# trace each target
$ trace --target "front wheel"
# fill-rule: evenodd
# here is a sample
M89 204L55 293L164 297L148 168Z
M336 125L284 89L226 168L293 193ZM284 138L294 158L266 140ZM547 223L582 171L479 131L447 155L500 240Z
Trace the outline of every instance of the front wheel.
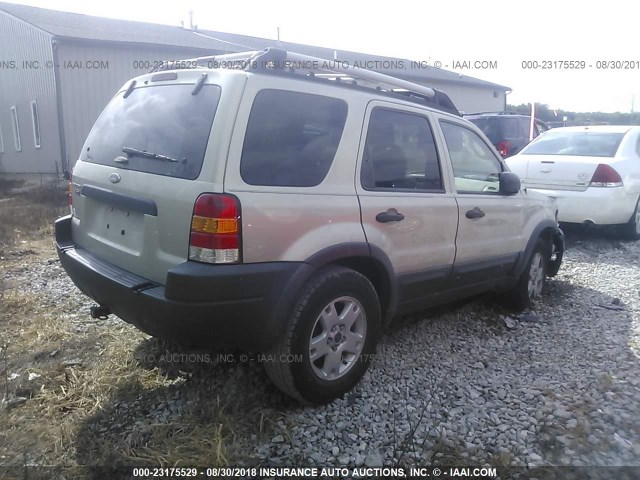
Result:
M379 301L376 291L370 281L358 272L343 267L333 266L322 270L306 283L290 315L286 331L277 345L266 357L265 369L272 382L285 393L305 403L323 404L341 396L353 388L365 373L374 354L380 330L381 318Z
M523 310L531 305L534 301L540 297L544 286L546 282L548 268L549 250L549 245L541 238L536 243L531 253L526 266L517 283L513 290L509 294L509 302L516 310Z

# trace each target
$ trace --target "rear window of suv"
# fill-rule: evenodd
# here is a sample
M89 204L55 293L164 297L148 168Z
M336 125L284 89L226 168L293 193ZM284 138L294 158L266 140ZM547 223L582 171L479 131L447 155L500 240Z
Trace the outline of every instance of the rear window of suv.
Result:
M240 172L244 181L251 185L308 187L319 185L327 174L333 162L343 131L347 114L347 106L345 102L338 99L317 95L273 89L264 89L257 94L250 114L241 157Z
M125 99L125 92L118 93L105 109L90 132L80 157L83 161L137 171L186 179L196 179L200 173L210 132L220 96L220 87L213 85L204 85L198 93L193 95L194 85L179 85L175 84L135 88Z

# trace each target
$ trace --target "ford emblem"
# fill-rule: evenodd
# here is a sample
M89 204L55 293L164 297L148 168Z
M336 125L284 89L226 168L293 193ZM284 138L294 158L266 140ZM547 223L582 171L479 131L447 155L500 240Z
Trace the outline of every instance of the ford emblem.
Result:
M111 175L110 173L109 180L112 182L110 183L115 183L113 184L120 182L121 178L121 176L117 173L112 173Z

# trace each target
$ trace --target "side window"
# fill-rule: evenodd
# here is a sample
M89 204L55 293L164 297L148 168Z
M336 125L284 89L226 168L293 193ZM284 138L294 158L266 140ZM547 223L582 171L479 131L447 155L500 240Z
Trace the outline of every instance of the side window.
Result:
M20 134L18 118L17 110L16 106L11 106L11 114L13 127L14 141L15 150L19 152L22 150Z
M34 144L35 148L41 148L40 128L39 121L38 110L36 101L32 101L31 104L32 124L33 128L33 132Z
M456 190L460 193L490 193L499 191L499 173L503 171L502 164L491 150L476 133L465 127L444 121L440 121L454 172Z
M379 108L375 108L371 113L366 137L361 174L361 182L365 189L403 189L438 191L443 191L441 171L432 130L427 119L419 115Z
M518 126L518 120L515 118L502 117L503 127L503 134L506 139L515 139L520 137Z
M536 122L535 122L538 132L538 134L541 134L548 130L550 130L549 129L545 123L536 120Z
M519 118L518 120L520 127L520 136L527 139L529 138L530 128L530 122L528 118Z
M243 146L240 167L241 176L246 183L254 185L309 187L319 185L327 175L335 156L343 131L347 115L347 106L344 101L328 97L288 91L266 89L257 94L252 107Z
M637 153L639 157L640 155L640 137L639 135L636 145L636 153Z

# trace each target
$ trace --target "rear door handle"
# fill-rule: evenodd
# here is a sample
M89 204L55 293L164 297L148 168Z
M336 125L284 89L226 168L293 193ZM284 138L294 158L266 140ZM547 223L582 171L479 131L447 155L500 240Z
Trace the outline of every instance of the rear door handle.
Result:
M375 218L378 222L382 223L386 223L394 221L400 221L404 219L404 215L400 213L394 208L390 208L385 212L378 213Z
M472 219L481 218L485 216L485 214L480 208L476 207L474 207L474 208L466 212L466 217L470 219Z

